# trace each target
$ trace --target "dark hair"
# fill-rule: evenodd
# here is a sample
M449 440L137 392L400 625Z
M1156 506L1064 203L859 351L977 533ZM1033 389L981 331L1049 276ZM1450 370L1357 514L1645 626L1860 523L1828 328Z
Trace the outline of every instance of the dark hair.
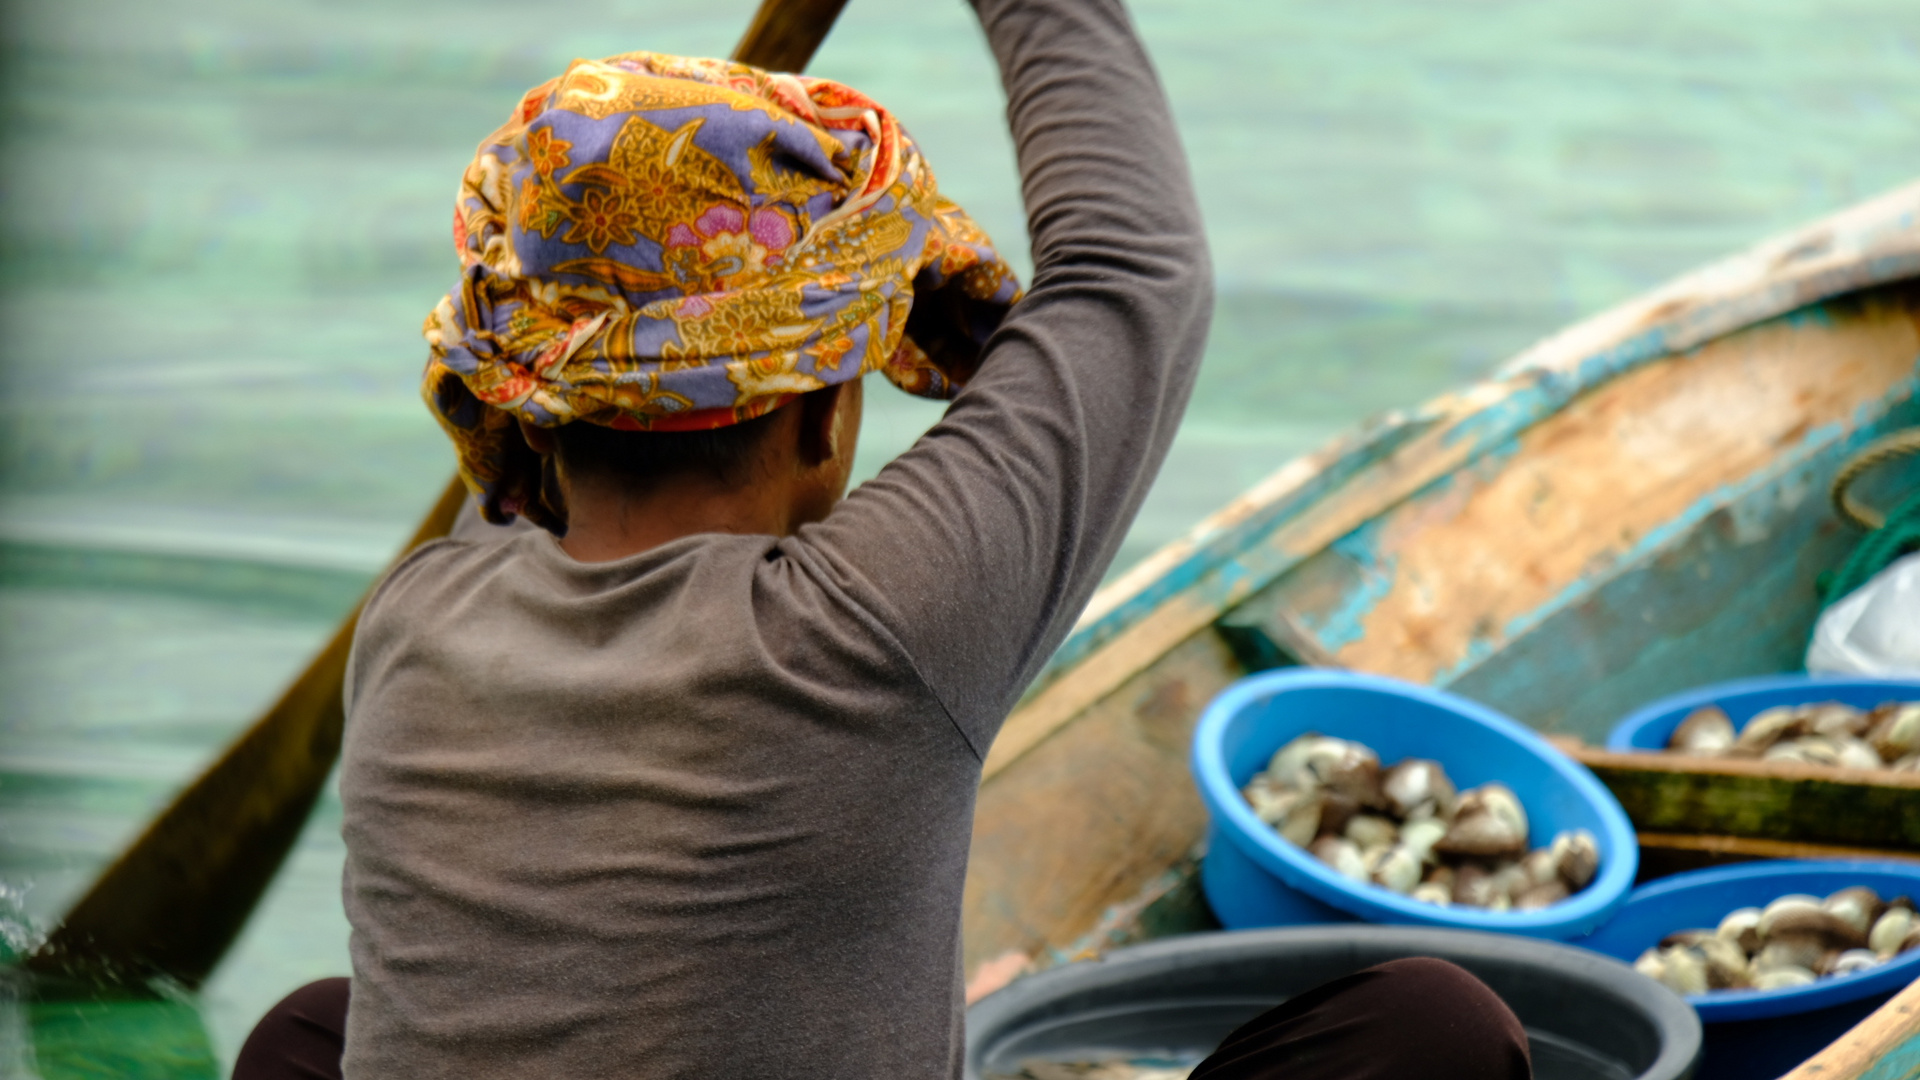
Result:
M702 471L723 482L739 483L749 479L744 473L757 446L767 431L772 413L754 419L719 428L679 432L624 431L585 422L570 423L554 429L560 458L568 472L580 475L600 475L641 482L691 471Z

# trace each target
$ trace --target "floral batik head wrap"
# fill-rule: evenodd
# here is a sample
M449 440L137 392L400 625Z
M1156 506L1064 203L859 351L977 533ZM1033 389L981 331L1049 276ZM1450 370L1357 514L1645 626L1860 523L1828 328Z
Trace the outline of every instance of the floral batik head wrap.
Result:
M680 431L718 427L764 415L800 394L879 370L904 390L927 397L950 397L977 364L979 349L1018 294L1018 283L977 225L939 193L931 169L891 113L844 85L723 62L632 52L602 61L575 61L563 75L527 93L509 121L484 142L464 176L453 225L464 276L426 321L425 398L458 449L460 473L490 521L505 522L520 513L549 528L565 527L541 496L541 464L518 433L516 417L547 428L579 420L629 430Z

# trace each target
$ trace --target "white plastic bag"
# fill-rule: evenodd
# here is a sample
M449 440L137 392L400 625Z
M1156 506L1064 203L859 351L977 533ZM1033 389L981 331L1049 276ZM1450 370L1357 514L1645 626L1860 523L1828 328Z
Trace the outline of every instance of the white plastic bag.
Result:
M1920 552L1897 559L1869 581L1828 608L1819 618L1806 657L1806 669L1811 673L1896 677L1920 677Z

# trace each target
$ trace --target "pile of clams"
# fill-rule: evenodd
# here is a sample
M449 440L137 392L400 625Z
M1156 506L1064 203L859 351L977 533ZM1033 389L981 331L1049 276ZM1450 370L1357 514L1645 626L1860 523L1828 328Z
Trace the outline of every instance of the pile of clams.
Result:
M1784 895L1763 908L1745 907L1728 914L1715 929L1691 929L1675 932L1637 958L1635 968L1681 994L1701 994L1716 990L1743 989L1771 990L1810 984L1818 978L1868 970L1920 945L1920 923L1911 900L1904 896L1885 903L1872 889L1862 886L1839 890L1825 899L1803 894Z
M1436 761L1408 757L1384 771L1375 752L1361 743L1308 733L1283 746L1242 791L1256 815L1283 836L1344 876L1438 906L1461 905L1497 911L1542 909L1585 889L1598 871L1599 853L1595 837L1586 830L1562 831L1549 846L1529 851L1527 814L1510 788L1494 781L1460 793Z
M1920 772L1920 702L1886 702L1869 711L1833 701L1773 708L1758 713L1737 733L1728 715L1711 704L1692 712L1675 730L1668 743L1668 751L1693 756L1791 761L1840 767Z

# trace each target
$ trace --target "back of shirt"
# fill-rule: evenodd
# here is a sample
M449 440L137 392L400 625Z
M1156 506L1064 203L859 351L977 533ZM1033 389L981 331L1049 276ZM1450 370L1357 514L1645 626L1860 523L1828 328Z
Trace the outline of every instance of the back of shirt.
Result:
M791 580L797 568L768 538L697 537L611 564L575 564L544 532L491 543L441 542L419 552L392 576L355 649L355 703L341 785L350 855L346 884L355 969L349 1076L712 1076L747 1067L787 1075L917 1075L943 1066L952 1028L958 907L977 759L897 641L833 590Z
M979 764L1006 713L1087 602L1165 454L1198 364L1211 303L1204 240L1167 106L1118 0L980 0L976 5L1003 74L1033 238L1036 276L940 424L827 517L790 538L695 535L611 564L578 564L543 532L427 545L390 574L363 613L350 671L341 785L355 972L346 1061L348 1077L663 1076L901 1077L957 1075L960 1043L959 911Z

